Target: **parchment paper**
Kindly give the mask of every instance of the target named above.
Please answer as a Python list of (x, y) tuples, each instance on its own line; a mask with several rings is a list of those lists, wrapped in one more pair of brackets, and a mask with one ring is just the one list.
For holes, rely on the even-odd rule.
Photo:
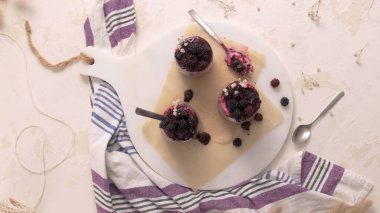
[[(157, 150), (173, 169), (188, 183), (191, 188), (196, 189), (207, 183), (215, 177), (237, 158), (254, 143), (276, 126), (282, 121), (282, 114), (271, 102), (259, 88), (258, 89), (262, 102), (259, 112), (263, 114), (264, 118), (261, 122), (252, 121), (251, 130), (249, 135), (241, 128), (239, 124), (233, 123), (223, 118), (218, 109), (217, 100), (223, 88), (232, 81), (236, 80), (240, 77), (227, 67), (224, 61), (225, 52), (220, 45), (204, 32), (201, 28), (194, 24), (190, 24), (184, 34), (185, 37), (197, 35), (202, 37), (210, 43), (213, 51), (213, 65), (210, 71), (203, 76), (198, 78), (192, 78), (185, 76), (178, 71), (174, 59), (174, 50), (168, 50), (173, 52), (173, 62), (168, 73), (166, 81), (162, 89), (160, 97), (155, 109), (156, 112), (161, 113), (177, 98), (183, 99), (183, 94), (186, 89), (192, 89), (194, 93), (194, 98), (188, 103), (197, 111), (200, 121), (200, 131), (208, 132), (211, 136), (211, 141), (206, 147), (195, 140), (183, 143), (176, 143), (167, 141), (163, 136), (159, 127), (159, 122), (154, 120), (149, 120), (143, 127), (143, 131), (146, 138)], [(258, 77), (259, 73), (265, 65), (265, 57), (249, 48), (249, 54), (254, 66), (255, 70), (253, 77), (246, 79), (254, 84), (254, 80)], [(232, 140), (236, 137), (240, 137), (243, 141), (243, 145), (237, 148), (232, 145)], [(241, 50), (241, 45), (225, 38), (224, 39), (227, 46), (234, 46), (236, 49)]]

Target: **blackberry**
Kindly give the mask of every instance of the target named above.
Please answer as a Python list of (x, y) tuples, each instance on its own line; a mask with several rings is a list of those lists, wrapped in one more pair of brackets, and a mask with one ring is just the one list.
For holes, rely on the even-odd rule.
[(159, 125), (159, 127), (163, 129), (167, 126), (168, 122), (167, 120), (162, 120)]
[(242, 140), (239, 138), (235, 138), (233, 141), (233, 145), (236, 147), (240, 147), (242, 144)]
[(187, 67), (190, 69), (192, 69), (192, 70), (196, 68), (198, 61), (198, 60), (191, 57), (184, 62), (187, 63)]
[(185, 91), (184, 94), (184, 101), (186, 102), (190, 102), (191, 98), (192, 100), (193, 95), (193, 91), (190, 89), (189, 89)]
[(182, 119), (178, 121), (178, 125), (180, 129), (186, 129), (188, 126), (188, 122), (184, 119)]
[(235, 109), (233, 112), (233, 118), (238, 121), (241, 119), (241, 111), (239, 109)]
[(236, 71), (239, 73), (243, 72), (244, 70), (244, 68), (242, 64), (240, 62), (236, 67)]
[(236, 67), (240, 64), (239, 60), (237, 60), (234, 56), (232, 59), (232, 63), (230, 64), (234, 67)]
[(247, 122), (243, 122), (241, 125), (241, 127), (244, 131), (245, 130), (249, 131), (250, 130), (251, 122), (249, 121), (245, 121)]
[(181, 60), (182, 58), (182, 53), (181, 53), (178, 51), (175, 52), (175, 57), (177, 60)]
[(195, 126), (198, 121), (198, 120), (192, 117), (188, 117), (187, 120), (188, 118), (188, 124), (191, 126)]
[(279, 79), (275, 78), (273, 78), (270, 83), (273, 88), (274, 88), (278, 87), (280, 83)]
[(234, 56), (231, 58), (232, 62), (230, 66), (231, 68), (239, 73), (243, 72), (244, 70), (243, 64), (237, 59), (236, 60), (235, 56)]
[(237, 109), (239, 104), (237, 100), (233, 99), (228, 99), (227, 102), (227, 106), (228, 110), (233, 112), (234, 111)]
[(255, 95), (253, 91), (251, 90), (253, 89), (247, 88), (243, 88), (242, 95), (242, 97), (249, 100), (253, 98), (254, 96), (255, 98)]
[(245, 107), (243, 112), (245, 117), (246, 117), (248, 118), (253, 116), (255, 112), (255, 110), (253, 106), (249, 105), (250, 106)]
[(196, 135), (196, 139), (201, 143), (204, 145), (206, 145), (210, 142), (211, 138), (210, 134), (206, 132), (201, 132), (203, 133), (199, 133)]
[(256, 113), (254, 117), (254, 120), (258, 121), (262, 121), (263, 119), (263, 115), (260, 113)]
[[(212, 58), (212, 55), (210, 54), (207, 53), (209, 52), (204, 52), (202, 58), (204, 61), (208, 63)], [(207, 50), (210, 52), (211, 52), (211, 49)]]
[(209, 63), (207, 61), (203, 60), (201, 62), (200, 60), (196, 68), (199, 70), (201, 70), (206, 69)]
[(165, 128), (165, 130), (172, 132), (174, 129), (175, 131), (175, 125), (172, 123), (168, 123)]
[(197, 48), (196, 45), (193, 44), (193, 42), (188, 42), (188, 44), (185, 48), (186, 51), (192, 53), (196, 53), (197, 52)]
[(197, 55), (199, 59), (199, 60), (204, 61), (202, 60), (208, 61), (209, 58), (210, 60), (210, 54), (207, 54), (212, 50), (207, 48), (206, 48), (203, 46), (201, 50)]
[(287, 106), (289, 103), (289, 99), (286, 97), (281, 98), (281, 102), (280, 100), (282, 106)]
[(244, 108), (248, 105), (248, 101), (245, 99), (241, 99), (239, 102), (239, 107)]

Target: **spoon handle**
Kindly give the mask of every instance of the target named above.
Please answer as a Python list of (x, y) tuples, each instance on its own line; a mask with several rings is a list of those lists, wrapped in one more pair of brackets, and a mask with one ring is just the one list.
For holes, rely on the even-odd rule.
[(220, 39), (208, 24), (196, 13), (194, 9), (190, 9), (188, 12), (189, 15), (193, 17), (193, 18), (208, 34), (215, 39), (218, 43), (224, 47), (224, 46), (223, 42)]
[(323, 115), (330, 109), (344, 96), (344, 92), (342, 91), (340, 91), (325, 107), (319, 115), (313, 120), (311, 124), (313, 124)]
[(147, 110), (137, 107), (135, 110), (135, 113), (138, 115), (145, 116), (143, 117), (148, 117), (153, 119), (160, 120), (160, 121), (164, 120), (164, 116)]

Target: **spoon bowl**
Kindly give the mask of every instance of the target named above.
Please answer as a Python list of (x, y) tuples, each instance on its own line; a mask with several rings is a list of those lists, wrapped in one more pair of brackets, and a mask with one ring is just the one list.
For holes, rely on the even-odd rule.
[(310, 124), (308, 125), (301, 125), (296, 128), (292, 137), (292, 140), (296, 143), (303, 143), (307, 141), (310, 138), (311, 134), (311, 126)]

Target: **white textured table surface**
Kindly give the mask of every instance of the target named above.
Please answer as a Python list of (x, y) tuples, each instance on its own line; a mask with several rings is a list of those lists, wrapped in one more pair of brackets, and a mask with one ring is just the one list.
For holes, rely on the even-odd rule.
[[(380, 48), (380, 2), (371, 0), (323, 0), (319, 11), (320, 19), (319, 23), (314, 22), (306, 15), (315, 1), (291, 1), (237, 0), (233, 3), (235, 11), (228, 13), (227, 21), (243, 24), (269, 44), (279, 56), (286, 67), (294, 89), (295, 105), (294, 119), (292, 130), (299, 124), (310, 121), (338, 90), (345, 90), (346, 96), (314, 127), (311, 140), (303, 146), (295, 146), (289, 137), (280, 154), (270, 167), (275, 166), (301, 150), (307, 150), (363, 175), (375, 183), (375, 188), (369, 196), (378, 202), (380, 196), (380, 191), (377, 179), (380, 174), (380, 139), (379, 135), (380, 125), (380, 61), (378, 55)], [(27, 45), (23, 25), (25, 19), (30, 20), (33, 30), (33, 38), (40, 51), (52, 61), (57, 61), (79, 53), (84, 47), (84, 35), (82, 26), (87, 12), (92, 8), (90, 1), (2, 0), (0, 6), (4, 17), (0, 32), (10, 35), (20, 43), (26, 55), (33, 92), (39, 106), (52, 115), (67, 122), (74, 130), (78, 139), (68, 159), (57, 168), (47, 173), (45, 194), (38, 208), (39, 212), (95, 212), (95, 207), (90, 174), (88, 144), (87, 140), (90, 117), (89, 91), (87, 79), (80, 76), (78, 72), (79, 66), (73, 65), (63, 72), (52, 72), (42, 67), (31, 53)], [(61, 158), (70, 143), (69, 134), (65, 128), (53, 121), (39, 114), (33, 107), (26, 83), (22, 53), (6, 37), (0, 37), (0, 97), (1, 101), (0, 122), (0, 199), (10, 196), (17, 198), (32, 206), (36, 203), (42, 189), (43, 179), (41, 175), (32, 175), (21, 168), (15, 157), (14, 146), (17, 135), (27, 125), (36, 124), (44, 127), (50, 142), (46, 146), (48, 160), (52, 162)], [(225, 19), (221, 1), (209, 0), (175, 1), (164, 0), (155, 1), (141, 0), (135, 2), (138, 22), (138, 34), (135, 47), (132, 51), (142, 49), (157, 38), (163, 26), (173, 26), (191, 21), (187, 13), (188, 8), (194, 8), (206, 19)], [(41, 152), (40, 133), (36, 131), (29, 131), (21, 138), (20, 143), (27, 150), (21, 154), (23, 159), (28, 159), (28, 165), (36, 169), (42, 168), (40, 159), (33, 156)], [(304, 83), (304, 78), (313, 78), (319, 83), (319, 87), (308, 88)], [(360, 59), (361, 65), (357, 64), (354, 54), (365, 46)], [(380, 212), (380, 203), (376, 202), (370, 212)], [(17, 7), (21, 2), (25, 7)]]

